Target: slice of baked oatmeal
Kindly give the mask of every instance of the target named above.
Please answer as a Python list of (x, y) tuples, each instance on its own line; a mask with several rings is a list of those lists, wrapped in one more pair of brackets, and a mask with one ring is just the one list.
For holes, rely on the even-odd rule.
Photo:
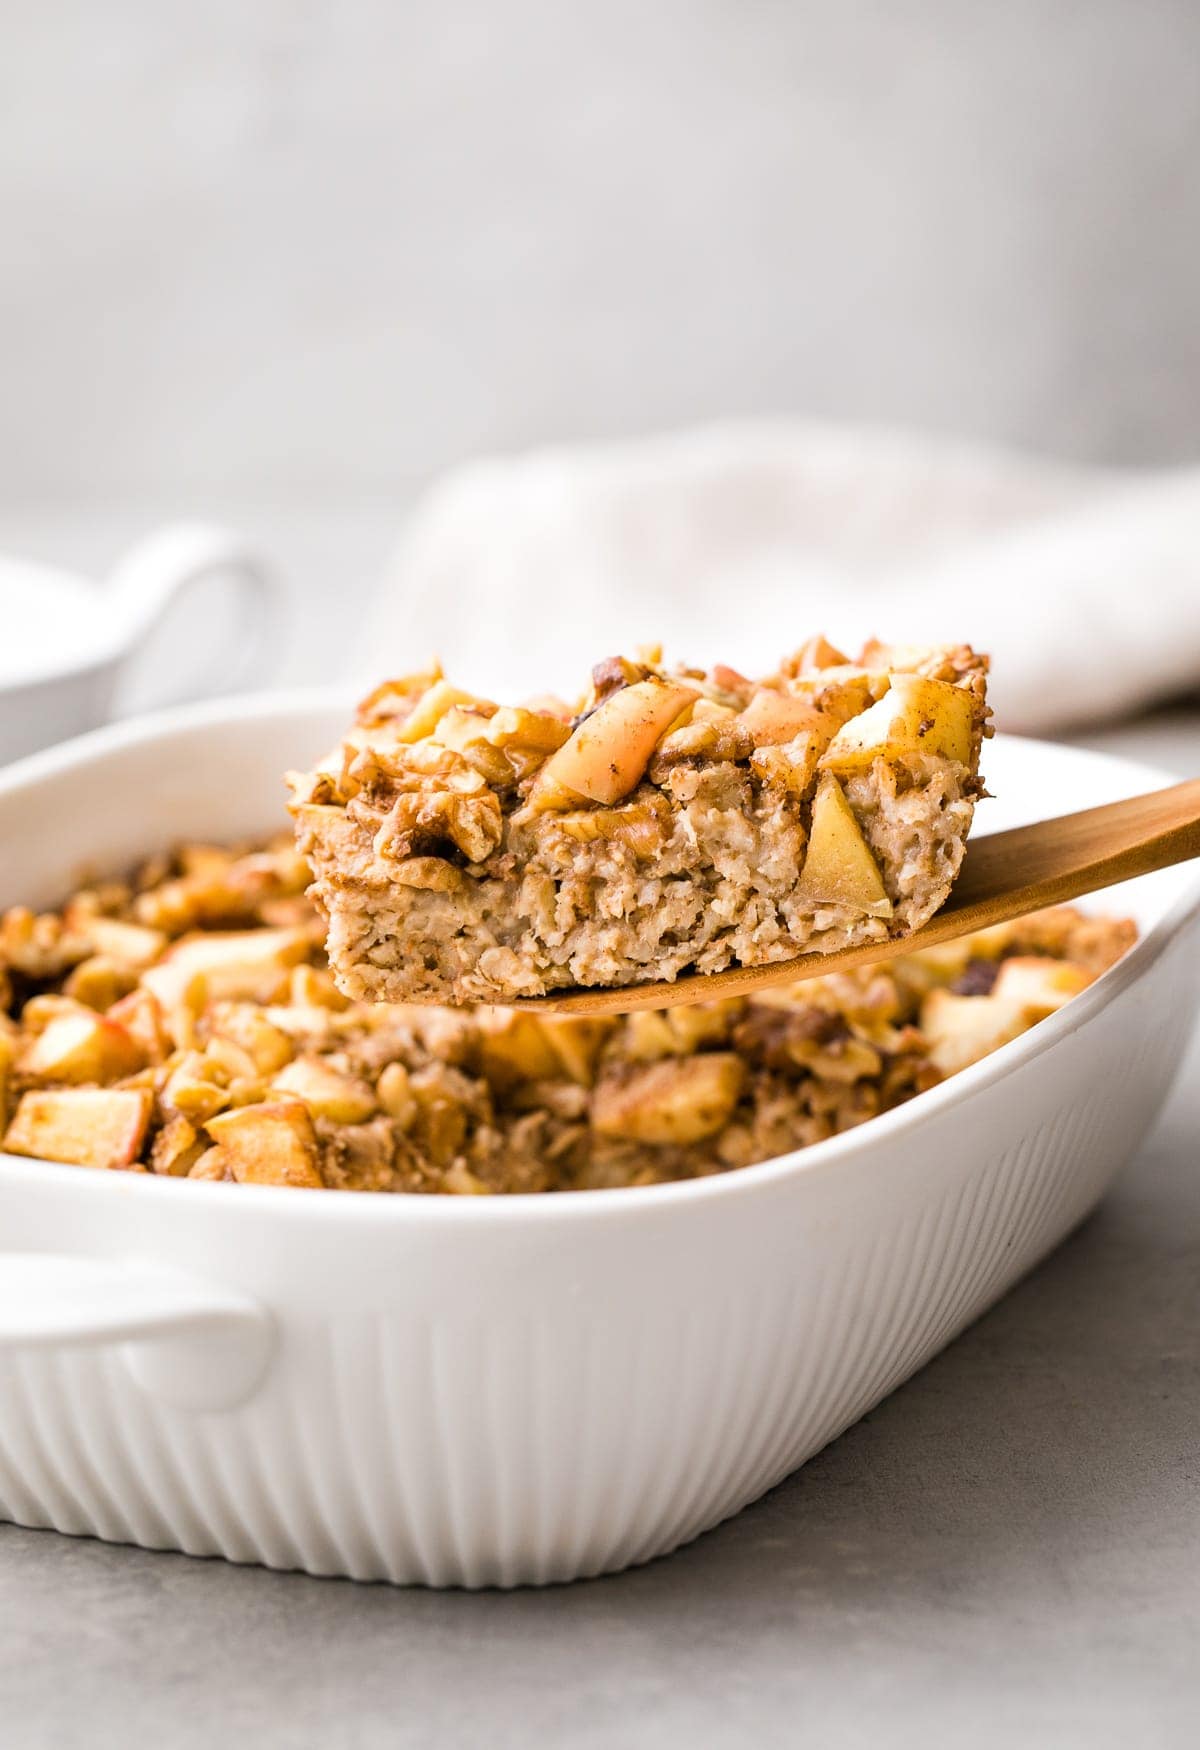
[(329, 956), (341, 990), (357, 1000), (508, 1001), (571, 986), (614, 986), (760, 963), (904, 936), (921, 926), (946, 899), (962, 859), (976, 797), (981, 740), (986, 732), (985, 660), (967, 647), (897, 648), (870, 642), (853, 663), (818, 637), (759, 682), (719, 665), (708, 671), (663, 667), (659, 650), (598, 664), (587, 695), (573, 708), (551, 700), (502, 707), (454, 688), (438, 671), (387, 683), (368, 696), (341, 746), (318, 771), (290, 778), (299, 847), (315, 869), (314, 896), (329, 919)]

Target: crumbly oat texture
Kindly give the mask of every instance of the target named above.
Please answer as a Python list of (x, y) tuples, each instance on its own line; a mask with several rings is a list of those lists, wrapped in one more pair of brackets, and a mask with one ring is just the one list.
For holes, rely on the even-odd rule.
[(870, 643), (853, 662), (818, 637), (760, 682), (727, 669), (664, 669), (658, 650), (597, 665), (588, 694), (573, 707), (548, 698), (509, 708), (462, 692), (436, 671), (386, 683), (367, 698), (343, 743), (318, 770), (290, 778), (298, 845), (315, 870), (314, 896), (329, 919), (329, 958), (341, 990), (358, 1001), (500, 1002), (574, 986), (615, 986), (750, 965), (903, 936), (919, 928), (944, 901), (958, 872), (978, 793), (980, 744), (987, 730), (986, 661), (965, 646), (902, 648)]
[(205, 1181), (414, 1193), (484, 1194), (629, 1186), (702, 1176), (757, 1162), (843, 1131), (920, 1093), (1052, 1013), (1114, 961), (1134, 939), (1134, 926), (1061, 909), (896, 960), (738, 999), (616, 1018), (536, 1017), (506, 1010), (350, 1003), (333, 985), (323, 951), (324, 923), (304, 895), (310, 872), (289, 841), (237, 853), (199, 844), (149, 863), (131, 880), (93, 885), (50, 914), (15, 908), (0, 917), (0, 1138), (12, 1154)]

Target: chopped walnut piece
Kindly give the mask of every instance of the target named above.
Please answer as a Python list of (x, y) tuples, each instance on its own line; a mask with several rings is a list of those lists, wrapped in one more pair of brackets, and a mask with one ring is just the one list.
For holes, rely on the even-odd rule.
[(169, 1120), (155, 1136), (150, 1152), (150, 1170), (156, 1173), (176, 1177), (187, 1177), (209, 1147), (189, 1120), (177, 1115)]

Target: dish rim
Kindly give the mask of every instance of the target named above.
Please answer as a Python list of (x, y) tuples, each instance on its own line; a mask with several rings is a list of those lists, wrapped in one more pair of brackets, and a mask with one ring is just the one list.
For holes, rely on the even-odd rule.
[[(681, 1203), (693, 1204), (769, 1190), (790, 1179), (807, 1178), (837, 1169), (846, 1159), (885, 1145), (1015, 1072), (1084, 1026), (1150, 970), (1200, 907), (1200, 878), (1198, 874), (1118, 962), (1056, 1013), (938, 1085), (848, 1131), (761, 1162), (705, 1177), (646, 1186), (583, 1189), (566, 1193), (526, 1192), (484, 1197), (378, 1195), (300, 1196), (291, 1188), (210, 1183), (202, 1191), (211, 1207), (270, 1208), (278, 1218), (286, 1209), (335, 1206), (337, 1214), (295, 1214), (301, 1221), (401, 1221), (430, 1227), (441, 1223), (552, 1222), (623, 1218), (632, 1208), (660, 1210)], [(339, 709), (354, 695), (343, 686), (247, 693), (166, 709), (85, 733), (0, 769), (0, 800), (88, 761), (177, 732), (240, 721)], [(1177, 781), (1175, 774), (1144, 762), (1028, 737), (1004, 738), (1110, 766), (1155, 788)], [(152, 1174), (116, 1171), (86, 1174), (94, 1195), (175, 1197), (179, 1184)], [(80, 1167), (0, 1153), (0, 1177), (23, 1181), (79, 1186)]]

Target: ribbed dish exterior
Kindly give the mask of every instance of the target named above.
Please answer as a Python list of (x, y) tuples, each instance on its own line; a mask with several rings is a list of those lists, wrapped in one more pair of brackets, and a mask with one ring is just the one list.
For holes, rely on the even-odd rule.
[(678, 1197), (625, 1198), (483, 1223), (433, 1219), (424, 1226), (291, 1210), (292, 1191), (240, 1201), (237, 1189), (178, 1186), (144, 1202), (131, 1248), (128, 1200), (80, 1172), (68, 1216), (61, 1172), (48, 1168), (46, 1192), (0, 1183), (6, 1245), (39, 1249), (66, 1248), (107, 1256), (140, 1255), (218, 1274), (271, 1309), (278, 1341), (261, 1387), (239, 1408), (205, 1413), (171, 1408), (137, 1384), (120, 1349), (30, 1350), (0, 1355), (0, 1516), (25, 1525), (355, 1579), (472, 1587), (558, 1581), (620, 1569), (669, 1551), (752, 1502), (870, 1409), (977, 1317), (1083, 1219), (1154, 1120), (1186, 1041), (1194, 976), (1183, 944), (1173, 944), (1122, 997), (970, 1093), (871, 1127), (791, 1170), (733, 1175)]

